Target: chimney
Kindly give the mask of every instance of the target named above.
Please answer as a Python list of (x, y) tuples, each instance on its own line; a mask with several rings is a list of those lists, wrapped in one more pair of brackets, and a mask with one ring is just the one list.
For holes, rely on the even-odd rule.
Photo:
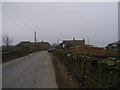
[(35, 44), (37, 40), (36, 39), (36, 31), (35, 34), (35, 39), (34, 37), (35, 40)]
[(73, 38), (73, 41), (75, 41), (75, 38)]

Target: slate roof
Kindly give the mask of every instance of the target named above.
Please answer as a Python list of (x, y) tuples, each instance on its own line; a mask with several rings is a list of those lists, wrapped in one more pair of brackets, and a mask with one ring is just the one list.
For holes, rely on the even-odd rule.
[(29, 41), (23, 41), (19, 43), (18, 42), (17, 46), (22, 45), (27, 45), (32, 43)]
[(82, 40), (63, 40), (63, 44), (68, 43), (66, 44), (77, 45), (79, 46), (80, 45), (85, 45), (85, 40), (84, 39)]
[(120, 44), (120, 40), (112, 43), (109, 43), (113, 45)]
[(23, 41), (16, 45), (18, 47), (27, 47), (31, 49), (36, 48), (36, 49), (39, 48), (46, 49), (51, 47), (51, 45), (47, 42), (35, 42), (37, 43), (33, 42), (27, 41)]

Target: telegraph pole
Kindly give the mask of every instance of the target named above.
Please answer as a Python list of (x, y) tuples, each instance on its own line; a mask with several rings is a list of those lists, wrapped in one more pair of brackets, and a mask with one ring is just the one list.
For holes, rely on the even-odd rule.
[(88, 37), (87, 42), (89, 46), (90, 44), (90, 39)]
[(35, 44), (37, 40), (36, 39), (36, 31), (35, 34), (35, 39), (34, 37), (35, 40)]

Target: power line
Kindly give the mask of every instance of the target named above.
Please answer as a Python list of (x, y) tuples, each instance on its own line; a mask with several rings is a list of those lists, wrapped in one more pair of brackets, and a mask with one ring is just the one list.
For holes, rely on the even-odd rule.
[[(17, 16), (17, 18), (19, 19), (19, 22), (21, 22), (23, 25), (22, 25), (22, 28), (24, 26), (24, 28), (28, 28), (28, 30), (31, 30), (31, 28), (28, 27), (31, 27), (31, 25), (28, 24), (28, 22), (26, 21), (26, 18), (24, 17), (18, 12), (18, 10), (17, 11), (15, 7), (13, 7), (14, 6), (14, 4), (12, 6), (10, 4), (7, 4), (8, 8), (10, 8), (15, 11), (11, 13), (14, 13), (15, 16)], [(12, 3), (11, 3), (12, 4)], [(27, 30), (27, 29), (26, 29)], [(33, 30), (32, 31), (33, 31)]]
[[(10, 20), (11, 21), (19, 27), (19, 28), (24, 29), (24, 27), (18, 24), (13, 18), (8, 15), (6, 14), (8, 13), (5, 14)], [(26, 29), (25, 28), (25, 30), (26, 30)]]

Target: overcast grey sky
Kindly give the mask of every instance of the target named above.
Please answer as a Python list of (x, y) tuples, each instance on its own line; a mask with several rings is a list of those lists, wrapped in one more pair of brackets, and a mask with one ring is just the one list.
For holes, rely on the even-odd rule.
[(21, 41), (34, 41), (34, 31), (38, 32), (37, 33), (37, 40), (40, 41), (47, 41), (51, 43), (57, 42), (58, 37), (60, 42), (64, 39), (72, 39), (73, 37), (77, 39), (81, 39), (85, 38), (87, 44), (89, 38), (89, 43), (96, 46), (106, 46), (107, 44), (118, 40), (118, 3), (116, 2), (88, 2), (82, 3), (84, 2), (74, 2), (76, 3), (70, 2), (56, 2), (58, 3), (50, 2), (35, 2), (37, 3), (31, 2), (15, 2), (6, 2), (2, 3), (2, 32), (4, 36), (5, 34), (9, 35), (9, 37), (13, 38), (13, 44), (16, 44)]

